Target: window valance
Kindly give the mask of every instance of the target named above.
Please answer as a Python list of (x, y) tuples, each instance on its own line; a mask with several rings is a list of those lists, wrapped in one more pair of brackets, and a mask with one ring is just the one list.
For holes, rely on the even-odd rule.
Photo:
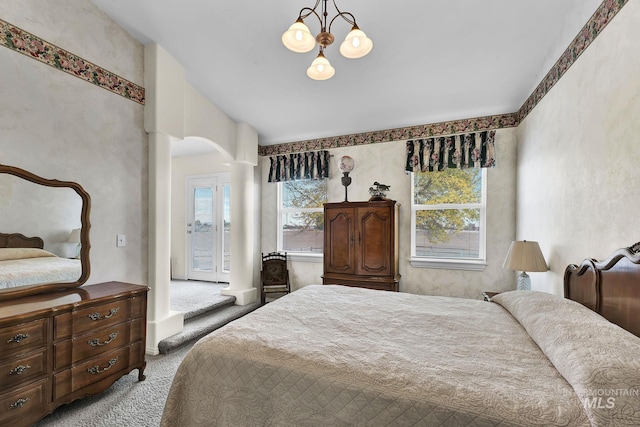
[(447, 168), (456, 168), (463, 169), (467, 168), (490, 167), (495, 166), (495, 148), (494, 144), (495, 130), (474, 133), (432, 138), (412, 140), (407, 141), (406, 146), (407, 157), (405, 171), (412, 172), (441, 171)]
[(268, 182), (278, 182), (310, 179), (315, 180), (329, 178), (329, 161), (330, 155), (328, 150), (313, 152), (305, 152), (274, 156), (270, 157), (270, 169)]

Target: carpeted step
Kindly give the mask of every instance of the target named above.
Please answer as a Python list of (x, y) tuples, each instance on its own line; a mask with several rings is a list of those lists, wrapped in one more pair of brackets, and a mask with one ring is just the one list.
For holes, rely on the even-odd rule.
[(184, 331), (160, 341), (158, 347), (160, 354), (167, 354), (181, 347), (185, 344), (198, 339), (240, 317), (254, 310), (260, 306), (259, 302), (243, 306), (233, 305), (221, 308), (192, 318), (185, 322)]
[(227, 306), (234, 306), (236, 298), (233, 296), (216, 295), (218, 296), (211, 297), (211, 300), (194, 309), (184, 312), (184, 318), (185, 322), (188, 320), (206, 313), (212, 311), (218, 310)]

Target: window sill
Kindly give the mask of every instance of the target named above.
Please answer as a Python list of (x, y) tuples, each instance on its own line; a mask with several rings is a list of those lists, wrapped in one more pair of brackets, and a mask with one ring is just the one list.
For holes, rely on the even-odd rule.
[(415, 268), (423, 268), (444, 269), (455, 270), (478, 271), (484, 271), (487, 265), (484, 260), (463, 260), (441, 259), (431, 259), (412, 257), (410, 260), (411, 266)]
[(287, 257), (289, 261), (296, 262), (323, 263), (323, 255), (321, 254), (294, 253), (293, 253), (287, 251)]

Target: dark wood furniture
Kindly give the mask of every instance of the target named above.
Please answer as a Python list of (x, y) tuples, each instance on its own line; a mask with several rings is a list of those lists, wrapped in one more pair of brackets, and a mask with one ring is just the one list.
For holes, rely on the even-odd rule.
[(290, 286), (289, 273), (287, 265), (287, 253), (270, 252), (266, 255), (262, 254), (261, 283), (261, 304), (265, 304), (267, 294), (274, 294), (283, 295), (290, 292)]
[(394, 201), (383, 201), (326, 203), (324, 207), (324, 265), (323, 284), (337, 284), (398, 292), (400, 276), (398, 269), (398, 213), (399, 205)]
[(640, 242), (627, 248), (623, 248), (616, 251), (605, 260), (600, 262), (594, 259), (586, 259), (579, 265), (571, 264), (566, 268), (564, 276), (564, 297), (577, 301), (633, 334), (640, 337)]
[(496, 295), (500, 293), (501, 292), (494, 292), (484, 291), (482, 293), (484, 301), (491, 301), (491, 298)]
[(44, 245), (42, 238), (38, 237), (27, 237), (22, 234), (18, 233), (5, 234), (7, 233), (0, 233), (0, 248), (34, 248), (43, 249)]
[(147, 296), (148, 287), (116, 282), (109, 282), (79, 288), (29, 296), (0, 303), (0, 425), (30, 426), (61, 405), (86, 396), (102, 392), (122, 376), (138, 368), (138, 379), (144, 381)]

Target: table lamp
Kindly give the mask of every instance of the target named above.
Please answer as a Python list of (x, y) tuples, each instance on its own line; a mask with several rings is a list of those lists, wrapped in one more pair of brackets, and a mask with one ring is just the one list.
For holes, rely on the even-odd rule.
[(348, 202), (347, 193), (347, 187), (351, 184), (352, 180), (349, 174), (353, 169), (355, 164), (353, 159), (349, 156), (342, 156), (339, 162), (339, 168), (343, 175), (341, 179), (341, 183), (345, 188), (345, 198), (344, 202)]
[(69, 243), (74, 243), (76, 244), (75, 251), (75, 258), (79, 258), (79, 253), (81, 241), (81, 228), (77, 228), (72, 230), (67, 241)]
[(505, 260), (503, 264), (503, 268), (522, 272), (518, 275), (517, 290), (531, 290), (531, 283), (530, 276), (525, 272), (541, 272), (549, 270), (539, 246), (538, 242), (525, 240), (523, 241), (514, 241), (512, 242)]

